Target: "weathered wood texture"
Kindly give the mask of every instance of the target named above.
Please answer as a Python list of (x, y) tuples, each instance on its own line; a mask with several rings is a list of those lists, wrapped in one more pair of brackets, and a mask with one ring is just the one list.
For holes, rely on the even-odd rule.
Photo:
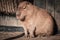
[[(60, 30), (60, 0), (55, 0), (55, 20), (56, 20), (58, 27), (58, 30)], [(59, 32), (60, 32), (60, 31)]]
[(15, 13), (17, 9), (17, 7), (18, 3), (22, 0), (0, 0), (0, 11), (12, 13)]

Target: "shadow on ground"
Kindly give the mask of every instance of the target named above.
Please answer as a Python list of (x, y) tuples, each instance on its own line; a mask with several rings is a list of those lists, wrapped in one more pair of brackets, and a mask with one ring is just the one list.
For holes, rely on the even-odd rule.
[(24, 33), (23, 33), (19, 35), (16, 35), (18, 36), (7, 38), (3, 40), (11, 40), (19, 38), (24, 36)]

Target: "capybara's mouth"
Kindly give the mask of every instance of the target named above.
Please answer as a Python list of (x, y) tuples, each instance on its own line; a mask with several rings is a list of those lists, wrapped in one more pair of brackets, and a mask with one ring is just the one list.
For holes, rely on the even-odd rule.
[(25, 21), (25, 17), (24, 17), (19, 20), (24, 21)]

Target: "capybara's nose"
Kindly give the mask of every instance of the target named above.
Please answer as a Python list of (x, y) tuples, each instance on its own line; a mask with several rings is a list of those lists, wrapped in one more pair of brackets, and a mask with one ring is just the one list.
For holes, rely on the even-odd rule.
[(21, 14), (17, 12), (16, 13), (16, 17), (18, 20)]
[(21, 13), (17, 11), (16, 14), (16, 16), (20, 16), (21, 14)]
[(20, 17), (16, 15), (16, 19), (18, 20), (19, 18)]

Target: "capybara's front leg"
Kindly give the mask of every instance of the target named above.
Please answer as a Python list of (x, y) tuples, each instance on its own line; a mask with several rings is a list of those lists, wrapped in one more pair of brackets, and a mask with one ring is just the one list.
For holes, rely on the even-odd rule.
[(29, 37), (32, 38), (34, 37), (34, 33), (35, 27), (31, 26), (29, 30), (29, 34), (30, 32)]
[(25, 37), (28, 37), (27, 28), (25, 26), (24, 29)]

